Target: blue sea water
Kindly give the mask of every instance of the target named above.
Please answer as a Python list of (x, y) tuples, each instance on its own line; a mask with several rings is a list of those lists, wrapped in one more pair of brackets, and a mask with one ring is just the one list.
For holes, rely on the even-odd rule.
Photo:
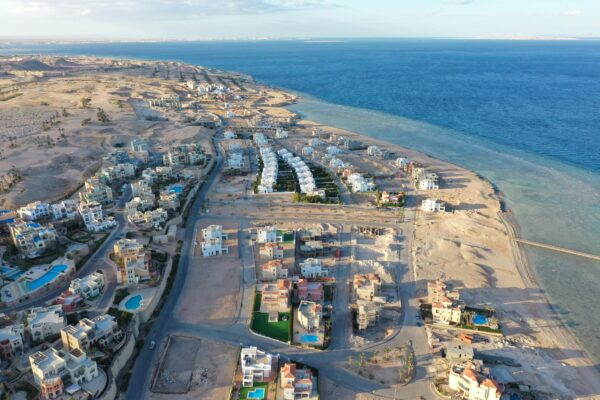
[[(514, 212), (524, 237), (600, 255), (600, 41), (501, 41), (449, 40), (349, 40), (334, 43), (291, 41), (140, 43), (125, 43), (33, 46), (0, 49), (0, 53), (22, 53), (81, 54), (116, 57), (173, 60), (246, 73), (265, 83), (302, 93), (303, 99), (291, 108), (311, 120), (337, 126), (409, 147), (473, 170), (490, 179), (504, 192), (509, 207)], [(550, 301), (595, 359), (600, 361), (600, 307), (590, 307), (600, 296), (600, 263), (543, 250), (528, 249), (527, 253)]]

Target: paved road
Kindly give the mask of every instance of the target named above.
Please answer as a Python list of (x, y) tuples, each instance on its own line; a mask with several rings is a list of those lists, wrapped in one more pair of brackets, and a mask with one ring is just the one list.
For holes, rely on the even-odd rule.
[[(3, 309), (3, 313), (11, 313), (38, 306), (42, 306), (59, 296), (63, 292), (68, 289), (72, 278), (80, 277), (90, 274), (100, 269), (104, 274), (105, 280), (105, 285), (103, 293), (101, 303), (106, 303), (110, 299), (112, 300), (117, 284), (114, 266), (107, 262), (106, 259), (115, 242), (120, 236), (127, 223), (127, 222), (122, 212), (118, 211), (116, 212), (117, 227), (111, 231), (106, 239), (102, 244), (86, 262), (81, 269), (76, 272), (74, 276), (67, 281), (41, 296), (35, 297), (25, 301), (17, 305)], [(113, 208), (115, 210), (122, 210), (125, 204), (131, 196), (131, 190), (130, 185), (126, 185), (126, 189)]]
[[(147, 336), (148, 341), (153, 340), (157, 343), (161, 343), (169, 334), (173, 326), (173, 317), (178, 298), (177, 294), (183, 290), (189, 267), (193, 258), (194, 244), (196, 234), (195, 230), (203, 202), (219, 174), (224, 162), (221, 152), (217, 152), (215, 167), (196, 196), (191, 206), (184, 234), (183, 245), (178, 269), (171, 290), (172, 295), (168, 297), (159, 315)], [(150, 373), (154, 364), (156, 352), (145, 346), (140, 351), (133, 369), (126, 395), (127, 399), (136, 400), (140, 398), (140, 393), (144, 393), (149, 387), (150, 381)], [(220, 149), (220, 145), (216, 143), (216, 147)]]

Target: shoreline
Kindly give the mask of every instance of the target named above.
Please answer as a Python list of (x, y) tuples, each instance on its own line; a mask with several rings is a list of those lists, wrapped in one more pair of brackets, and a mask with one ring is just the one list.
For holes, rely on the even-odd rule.
[[(476, 172), (423, 152), (381, 139), (320, 123), (307, 119), (299, 118), (298, 123), (313, 124), (324, 129), (331, 128), (338, 131), (346, 132), (360, 139), (363, 143), (383, 145), (389, 148), (398, 148), (402, 155), (410, 154), (409, 159), (413, 160), (415, 155), (419, 158), (430, 159), (442, 165), (447, 165), (471, 174), (490, 189), (493, 193), (494, 199), (498, 207), (498, 218), (506, 228), (508, 241), (514, 260), (514, 268), (526, 289), (539, 290), (543, 295), (544, 301), (537, 306), (539, 314), (547, 317), (547, 321), (557, 323), (551, 326), (547, 325), (540, 329), (541, 334), (548, 341), (554, 344), (553, 350), (558, 351), (564, 355), (561, 359), (567, 359), (572, 357), (574, 353), (581, 352), (577, 356), (578, 360), (567, 361), (567, 365), (577, 368), (586, 368), (592, 366), (593, 370), (587, 371), (578, 371), (583, 375), (588, 375), (584, 378), (589, 382), (598, 382), (597, 378), (600, 374), (591, 355), (585, 348), (575, 334), (554, 310), (543, 286), (539, 283), (536, 272), (530, 263), (527, 254), (520, 244), (509, 239), (510, 235), (517, 237), (520, 231), (519, 225), (504, 198), (504, 193), (489, 179)], [(277, 88), (270, 88), (274, 90), (286, 90)], [(420, 229), (415, 226), (415, 233)], [(413, 240), (413, 251), (415, 243)]]

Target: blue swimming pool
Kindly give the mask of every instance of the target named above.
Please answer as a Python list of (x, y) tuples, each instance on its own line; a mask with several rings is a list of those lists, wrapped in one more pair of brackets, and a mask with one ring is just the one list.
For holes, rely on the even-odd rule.
[(473, 318), (473, 324), (476, 325), (484, 325), (488, 323), (488, 318), (482, 315), (478, 314)]
[(252, 391), (248, 392), (247, 397), (249, 399), (264, 399), (265, 393), (265, 389), (263, 388), (257, 388)]
[(182, 193), (184, 189), (184, 186), (180, 184), (174, 184), (169, 187), (169, 192), (173, 193), (178, 194), (178, 195)]
[(125, 302), (125, 305), (124, 305), (127, 310), (136, 310), (140, 308), (141, 307), (142, 297), (141, 295), (136, 295), (134, 296), (133, 296)]
[(319, 341), (319, 336), (314, 334), (305, 334), (301, 336), (301, 342), (306, 343), (318, 343)]
[(54, 266), (42, 276), (32, 281), (27, 282), (27, 287), (29, 291), (34, 291), (53, 281), (54, 280), (68, 269), (69, 266), (62, 264)]

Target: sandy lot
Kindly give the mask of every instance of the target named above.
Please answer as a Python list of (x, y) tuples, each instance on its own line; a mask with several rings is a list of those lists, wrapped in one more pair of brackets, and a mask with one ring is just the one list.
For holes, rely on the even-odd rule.
[[(187, 379), (191, 376), (190, 388), (184, 393), (171, 394), (161, 393), (150, 393), (150, 398), (163, 400), (172, 399), (224, 399), (228, 398), (232, 378), (237, 365), (238, 347), (204, 339), (199, 339), (179, 336), (169, 348), (163, 362), (169, 374), (173, 377), (179, 376)], [(196, 354), (192, 358), (191, 354)]]
[[(229, 239), (225, 243), (229, 248), (229, 254), (210, 257), (202, 257), (199, 245), (196, 251), (196, 255), (188, 273), (188, 277), (176, 310), (177, 317), (183, 321), (191, 323), (208, 323), (219, 325), (227, 325), (233, 323), (237, 317), (240, 298), (240, 273), (241, 263), (238, 256), (237, 237), (238, 233), (237, 226), (233, 224), (223, 226), (223, 232), (229, 234)], [(213, 223), (207, 220), (202, 220), (198, 226), (198, 243), (202, 242), (201, 229)]]

